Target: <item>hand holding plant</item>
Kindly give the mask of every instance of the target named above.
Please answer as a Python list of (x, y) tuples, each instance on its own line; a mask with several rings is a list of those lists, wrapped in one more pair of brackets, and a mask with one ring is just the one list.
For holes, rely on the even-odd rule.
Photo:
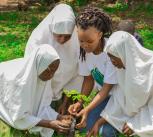
[(55, 120), (51, 121), (50, 121), (48, 125), (48, 128), (54, 129), (56, 131), (60, 133), (66, 133), (67, 134), (69, 132), (70, 128), (70, 123), (65, 121)]
[(71, 115), (77, 115), (77, 114), (82, 108), (82, 104), (79, 102), (76, 103), (69, 106), (68, 111)]
[(79, 117), (81, 117), (81, 122), (76, 125), (76, 128), (82, 128), (86, 127), (86, 123), (88, 115), (89, 112), (87, 108), (82, 109), (76, 116)]

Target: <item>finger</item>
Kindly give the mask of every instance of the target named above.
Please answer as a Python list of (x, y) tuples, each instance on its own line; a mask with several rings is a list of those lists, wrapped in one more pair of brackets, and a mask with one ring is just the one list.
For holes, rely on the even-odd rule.
[(125, 123), (122, 130), (123, 134), (124, 133), (126, 129), (127, 131), (128, 127)]
[(82, 121), (76, 125), (76, 128), (82, 128), (86, 127), (86, 122), (84, 121)]
[(129, 131), (129, 128), (125, 128), (123, 132), (123, 133), (127, 135)]
[(65, 114), (65, 110), (63, 109), (62, 108), (60, 112), (62, 116), (63, 115)]
[(70, 126), (72, 122), (73, 121), (67, 120), (63, 120), (61, 121), (65, 126), (65, 124), (69, 126), (70, 128)]
[(76, 113), (76, 117), (79, 117), (83, 115), (83, 110), (82, 110), (78, 113)]
[(74, 106), (70, 106), (68, 109), (68, 112), (72, 115), (76, 115), (76, 112)]
[(91, 137), (94, 133), (92, 129), (91, 132), (90, 130), (86, 137)]
[(73, 105), (70, 105), (68, 109), (68, 111), (70, 114), (73, 113)]
[(126, 123), (125, 123), (122, 129), (122, 133), (125, 129)]
[(133, 132), (130, 128), (127, 133), (127, 134), (129, 137), (132, 133), (133, 135)]
[(70, 124), (69, 124), (65, 122), (63, 120), (61, 124), (61, 122), (57, 124), (61, 127), (66, 128), (70, 128)]
[(67, 120), (71, 120), (72, 122), (73, 116), (69, 115), (64, 115), (64, 119)]
[(98, 133), (97, 129), (96, 131), (95, 129), (93, 133), (94, 137), (97, 137)]

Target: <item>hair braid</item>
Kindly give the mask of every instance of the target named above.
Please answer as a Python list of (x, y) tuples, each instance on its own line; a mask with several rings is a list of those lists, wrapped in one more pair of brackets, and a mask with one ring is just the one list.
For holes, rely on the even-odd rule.
[[(85, 30), (89, 28), (90, 27), (94, 27), (98, 30), (103, 33), (102, 42), (104, 38), (104, 37), (108, 37), (112, 32), (112, 23), (110, 17), (100, 9), (95, 7), (88, 7), (84, 8), (82, 12), (77, 16), (76, 21), (77, 26), (78, 26)], [(85, 55), (86, 53), (84, 49), (80, 48), (80, 56), (83, 62), (84, 59), (85, 61)]]

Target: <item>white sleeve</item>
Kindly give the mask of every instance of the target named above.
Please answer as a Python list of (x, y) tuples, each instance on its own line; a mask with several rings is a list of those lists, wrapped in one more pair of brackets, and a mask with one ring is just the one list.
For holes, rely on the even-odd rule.
[(117, 81), (116, 70), (112, 63), (111, 62), (108, 56), (107, 55), (107, 59), (106, 63), (107, 61), (106, 65), (106, 69), (104, 75), (104, 83), (113, 84), (117, 84)]
[(90, 70), (88, 69), (86, 61), (81, 61), (83, 60), (79, 59), (79, 74), (82, 76), (87, 76), (91, 75)]

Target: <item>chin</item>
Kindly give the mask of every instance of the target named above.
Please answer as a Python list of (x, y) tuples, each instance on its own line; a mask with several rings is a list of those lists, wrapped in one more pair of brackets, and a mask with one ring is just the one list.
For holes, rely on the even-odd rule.
[(94, 51), (89, 50), (85, 50), (86, 53), (90, 53)]
[(66, 42), (57, 42), (62, 45)]

